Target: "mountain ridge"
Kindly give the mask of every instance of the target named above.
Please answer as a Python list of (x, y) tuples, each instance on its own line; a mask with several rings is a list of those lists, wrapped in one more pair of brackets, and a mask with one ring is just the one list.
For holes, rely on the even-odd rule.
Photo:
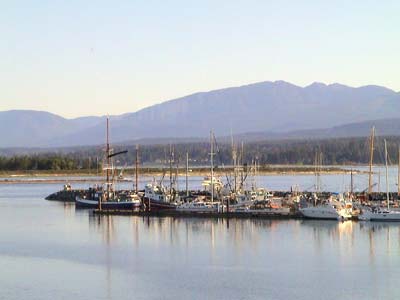
[[(231, 134), (244, 134), (254, 132), (270, 132), (278, 136), (283, 136), (290, 132), (300, 132), (306, 130), (317, 130), (348, 124), (377, 120), (396, 118), (400, 108), (400, 94), (385, 87), (374, 85), (351, 87), (337, 83), (327, 84), (318, 82), (302, 87), (282, 80), (278, 81), (266, 81), (239, 86), (219, 89), (206, 92), (199, 92), (162, 102), (137, 111), (114, 116), (110, 116), (112, 140), (117, 143), (129, 140), (165, 138), (165, 137), (186, 138), (207, 137), (211, 128), (219, 137)], [(23, 110), (0, 111), (0, 135), (2, 139), (0, 147), (33, 147), (37, 146), (50, 147), (101, 144), (104, 139), (105, 116), (91, 116), (68, 119), (48, 112)]]

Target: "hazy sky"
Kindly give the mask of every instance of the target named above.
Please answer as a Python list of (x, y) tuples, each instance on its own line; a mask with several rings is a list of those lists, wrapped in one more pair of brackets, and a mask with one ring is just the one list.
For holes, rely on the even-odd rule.
[(233, 1), (167, 1), (78, 1), (70, 0), (0, 1), (0, 110), (17, 109), (47, 110), (69, 118), (85, 115), (117, 114), (134, 111), (159, 102), (196, 92), (269, 80), (283, 80), (304, 86), (316, 81), (328, 83), (338, 82), (354, 86), (370, 84), (384, 85), (395, 90), (400, 91), (400, 1)]

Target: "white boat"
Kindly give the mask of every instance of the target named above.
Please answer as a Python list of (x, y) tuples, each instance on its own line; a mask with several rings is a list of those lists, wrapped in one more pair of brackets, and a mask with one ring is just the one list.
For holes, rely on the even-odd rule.
[(177, 206), (176, 210), (178, 211), (185, 212), (217, 212), (218, 210), (218, 204), (214, 204), (201, 201), (193, 201), (191, 202), (187, 202)]
[(362, 208), (362, 212), (358, 217), (358, 219), (362, 221), (399, 221), (400, 223), (400, 211), (394, 210), (385, 209), (378, 207), (374, 207), (370, 208), (368, 207), (364, 207)]
[(290, 208), (288, 207), (282, 207), (276, 208), (270, 207), (268, 208), (256, 209), (248, 207), (239, 207), (241, 208), (237, 208), (234, 210), (235, 212), (249, 214), (263, 216), (261, 215), (276, 216), (286, 216), (290, 215)]
[(344, 207), (339, 203), (331, 201), (328, 201), (328, 203), (302, 208), (299, 209), (300, 213), (306, 218), (317, 219), (325, 219), (346, 220), (351, 219), (352, 215), (350, 210)]

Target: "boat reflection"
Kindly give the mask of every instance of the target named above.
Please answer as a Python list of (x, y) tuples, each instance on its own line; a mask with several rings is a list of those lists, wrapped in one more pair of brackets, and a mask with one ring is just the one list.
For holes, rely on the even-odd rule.
[(254, 219), (212, 219), (204, 218), (144, 217), (90, 216), (89, 221), (93, 231), (101, 237), (103, 242), (111, 248), (117, 243), (128, 243), (137, 252), (141, 252), (146, 245), (152, 244), (151, 255), (158, 255), (166, 246), (175, 249), (189, 260), (194, 248), (208, 252), (211, 261), (218, 259), (223, 251), (228, 248), (235, 255), (235, 259), (245, 259), (246, 255), (261, 255), (267, 251), (275, 251), (278, 245), (287, 244), (296, 249), (303, 249), (300, 251), (313, 251), (317, 254), (333, 253), (341, 262), (346, 263), (356, 256), (362, 256), (374, 263), (377, 253), (383, 252), (391, 256), (400, 251), (400, 224), (389, 223), (318, 220), (276, 220)]

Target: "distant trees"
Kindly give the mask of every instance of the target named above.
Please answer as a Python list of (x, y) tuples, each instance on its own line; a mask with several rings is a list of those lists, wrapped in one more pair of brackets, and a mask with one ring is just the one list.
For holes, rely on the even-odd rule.
[(83, 169), (96, 168), (96, 161), (94, 161), (95, 165), (91, 161), (90, 166), (88, 159), (82, 158), (76, 158), (66, 155), (56, 155), (58, 156), (42, 154), (44, 155), (36, 155), (30, 156), (26, 155), (22, 156), (2, 157), (0, 155), (0, 170), (5, 171), (13, 171), (36, 170), (70, 170)]
[[(313, 165), (316, 152), (321, 152), (323, 157), (323, 164), (327, 165), (350, 164), (367, 164), (369, 160), (369, 147), (368, 138), (363, 138), (349, 138), (317, 140), (296, 140), (274, 141), (263, 141), (244, 144), (243, 163), (251, 163), (255, 158), (260, 165), (271, 164), (286, 164)], [(59, 170), (94, 169), (101, 165), (104, 154), (103, 148), (98, 147), (76, 149), (71, 152), (44, 153), (29, 155), (0, 156), (0, 170)], [(188, 151), (191, 165), (209, 165), (210, 143), (200, 143), (169, 145), (144, 145), (140, 147), (140, 164), (150, 164), (167, 165), (170, 158), (170, 151), (174, 153), (174, 165), (184, 166), (187, 152)], [(216, 144), (215, 166), (219, 166), (232, 164), (231, 144)], [(127, 154), (115, 157), (115, 164), (120, 166), (129, 165), (134, 165), (136, 152), (134, 144), (130, 146), (116, 146), (113, 151), (128, 150)], [(400, 137), (387, 137), (390, 163), (397, 163), (398, 148)], [(384, 163), (383, 146), (383, 138), (379, 138), (375, 142), (374, 164)]]

